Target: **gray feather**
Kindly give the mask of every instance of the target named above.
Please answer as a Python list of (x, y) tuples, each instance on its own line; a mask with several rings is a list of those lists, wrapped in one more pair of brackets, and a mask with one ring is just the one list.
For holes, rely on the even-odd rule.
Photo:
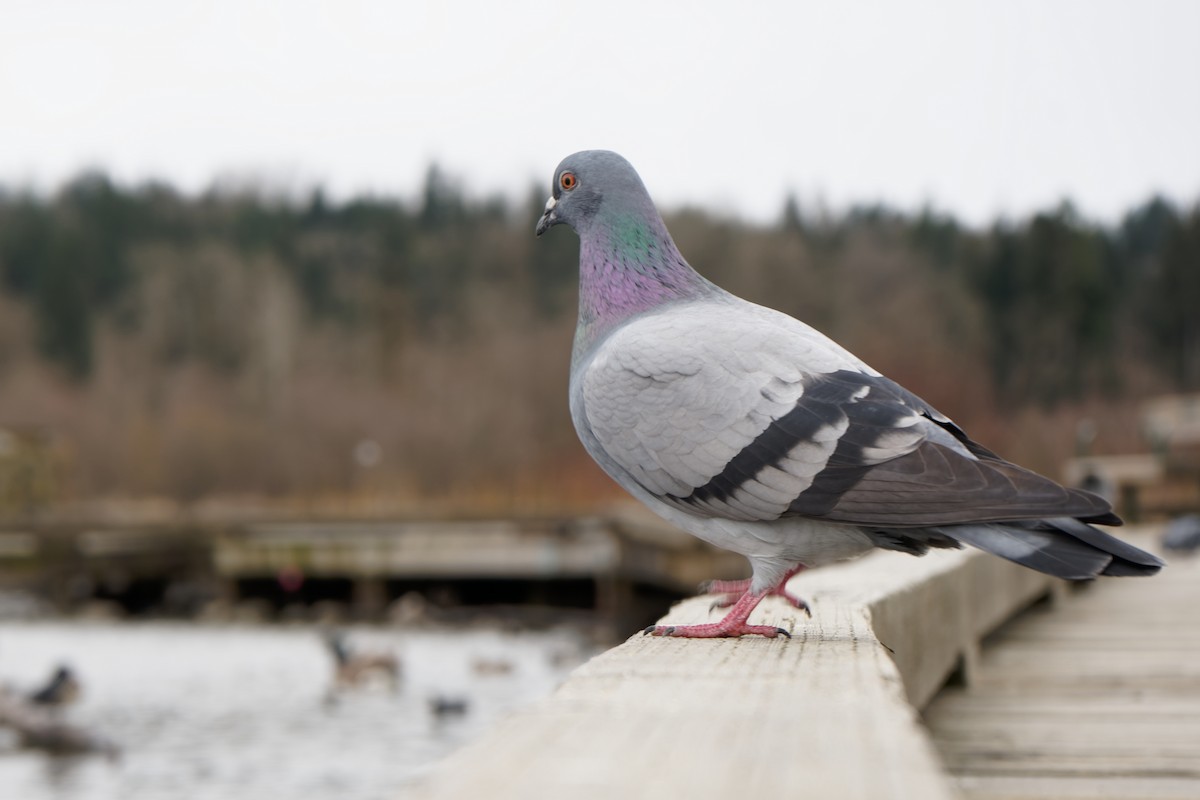
[(1140, 576), (1155, 574), (1164, 565), (1160, 559), (1074, 519), (1058, 518), (1031, 522), (992, 523), (980, 525), (964, 525), (935, 529), (938, 533), (1039, 571), (1065, 579), (1082, 580), (1104, 575), (1117, 576)]

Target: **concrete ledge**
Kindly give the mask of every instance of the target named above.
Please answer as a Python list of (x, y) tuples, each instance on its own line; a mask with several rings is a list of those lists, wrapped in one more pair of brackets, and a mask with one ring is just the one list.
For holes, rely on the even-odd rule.
[[(774, 597), (763, 602), (751, 621), (788, 628), (794, 639), (680, 640), (635, 636), (580, 667), (550, 699), (505, 721), (482, 739), (447, 759), (406, 796), (421, 798), (666, 798), (794, 797), (934, 800), (955, 796), (916, 713), (958, 667), (969, 676), (982, 637), (1052, 588), (1056, 581), (976, 551), (936, 552), (920, 559), (893, 553), (874, 553), (858, 561), (801, 574), (790, 585), (813, 606), (812, 620)], [(692, 598), (672, 608), (663, 620), (677, 624), (715, 619), (710, 598)]]

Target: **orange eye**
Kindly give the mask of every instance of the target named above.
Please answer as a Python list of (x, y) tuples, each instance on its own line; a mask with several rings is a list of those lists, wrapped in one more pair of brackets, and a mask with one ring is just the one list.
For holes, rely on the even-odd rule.
[(559, 178), (560, 185), (563, 190), (569, 191), (575, 188), (578, 182), (576, 176), (571, 172), (563, 172)]

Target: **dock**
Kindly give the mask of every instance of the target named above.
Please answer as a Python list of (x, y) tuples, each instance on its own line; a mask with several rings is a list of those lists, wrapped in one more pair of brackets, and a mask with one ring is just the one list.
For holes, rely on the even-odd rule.
[[(772, 796), (834, 799), (987, 797), (1200, 797), (1200, 736), (1194, 735), (1200, 671), (1195, 644), (1181, 645), (1176, 627), (1197, 624), (1185, 618), (1200, 597), (1195, 566), (1181, 566), (1175, 579), (1104, 580), (1076, 594), (1066, 584), (976, 551), (935, 552), (921, 559), (880, 552), (848, 564), (801, 574), (790, 585), (813, 609), (811, 620), (779, 599), (765, 600), (750, 621), (788, 628), (792, 639), (676, 640), (635, 635), (576, 670), (551, 699), (515, 716), (441, 764), (403, 796), (428, 800), (456, 798), (718, 798)], [(1027, 672), (1044, 673), (1042, 681), (1075, 690), (1093, 680), (1095, 690), (1119, 661), (1132, 671), (1125, 681), (1141, 691), (1094, 707), (1074, 723), (1069, 705), (1049, 722), (1030, 717), (1037, 738), (1015, 746), (1036, 758), (1059, 735), (1066, 749), (1086, 742), (1097, 749), (1094, 764), (1118, 755), (1117, 765), (1089, 771), (1085, 762), (1059, 787), (1076, 794), (1014, 794), (1019, 773), (1001, 768), (1003, 784), (988, 784), (981, 773), (1008, 759), (996, 746), (1010, 737), (992, 727), (1007, 705), (1004, 698), (974, 701), (994, 714), (963, 722), (954, 708), (993, 684), (1019, 697)], [(1032, 607), (1035, 619), (1052, 619), (1064, 639), (1086, 643), (1078, 654), (1042, 652), (1032, 639), (1018, 656), (1000, 655), (1004, 637)], [(1158, 690), (1164, 698), (1126, 738), (1144, 738), (1123, 751), (1089, 725), (1090, 717), (1119, 716)], [(1173, 794), (1123, 794), (1107, 782), (1118, 771), (1162, 779)], [(674, 606), (661, 622), (688, 623), (712, 620), (711, 598), (698, 597)], [(1132, 639), (1097, 646), (1106, 621), (1127, 620)], [(1037, 713), (1053, 714), (1055, 701), (1027, 701)], [(1015, 659), (1029, 665), (1014, 673), (1002, 665)], [(1175, 605), (1169, 616), (1156, 616), (1162, 603)], [(929, 709), (934, 733), (923, 722), (921, 710)]]
[(283, 612), (312, 616), (319, 607), (358, 620), (386, 620), (389, 608), (403, 597), (421, 596), (427, 607), (463, 615), (500, 606), (527, 619), (586, 615), (607, 631), (623, 631), (654, 621), (661, 609), (713, 575), (741, 576), (749, 572), (743, 558), (714, 548), (649, 516), (616, 512), (600, 516), (509, 519), (132, 519), (14, 520), (0, 523), (0, 587), (28, 590), (67, 614), (102, 603), (115, 613), (192, 616), (205, 607), (252, 608), (270, 618)]
[(1076, 798), (1200, 799), (1200, 561), (1200, 557), (1179, 557), (1154, 579), (1098, 581), (1017, 619), (987, 642), (971, 685), (947, 688), (924, 712), (939, 752), (961, 795), (969, 800), (1061, 800)]
[(429, 520), (248, 523), (215, 538), (212, 563), (229, 596), (242, 596), (264, 587), (278, 596), (277, 576), (291, 569), (309, 586), (324, 587), (326, 596), (338, 596), (360, 616), (379, 618), (388, 604), (410, 591), (449, 597), (456, 606), (572, 606), (593, 612), (610, 630), (622, 630), (651, 621), (665, 602), (690, 593), (711, 574), (746, 571), (743, 558), (711, 547), (660, 522), (636, 516), (593, 517), (510, 520)]

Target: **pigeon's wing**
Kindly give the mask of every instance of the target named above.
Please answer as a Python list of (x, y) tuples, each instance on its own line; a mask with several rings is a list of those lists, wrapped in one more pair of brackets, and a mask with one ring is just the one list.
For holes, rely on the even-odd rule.
[(582, 423), (621, 481), (634, 483), (663, 502), (696, 514), (740, 520), (770, 520), (795, 515), (880, 527), (911, 527), (972, 521), (1057, 516), (1103, 517), (1110, 509), (1100, 498), (1067, 489), (1009, 463), (969, 440), (951, 421), (814, 330), (785, 315), (755, 306), (700, 303), (672, 307), (633, 320), (607, 338), (577, 376)]
[[(818, 390), (829, 394), (850, 422), (827, 463), (811, 484), (790, 505), (787, 513), (880, 528), (918, 527), (1053, 517), (1075, 517), (1108, 524), (1121, 524), (1108, 503), (1096, 495), (1068, 488), (1005, 460), (969, 439), (961, 429), (918, 397), (886, 378), (841, 372), (822, 377)], [(880, 452), (880, 443), (896, 442), (897, 432), (908, 429), (920, 435)], [(857, 386), (862, 396), (847, 403), (839, 399), (851, 396)], [(809, 402), (818, 402), (810, 393)]]

